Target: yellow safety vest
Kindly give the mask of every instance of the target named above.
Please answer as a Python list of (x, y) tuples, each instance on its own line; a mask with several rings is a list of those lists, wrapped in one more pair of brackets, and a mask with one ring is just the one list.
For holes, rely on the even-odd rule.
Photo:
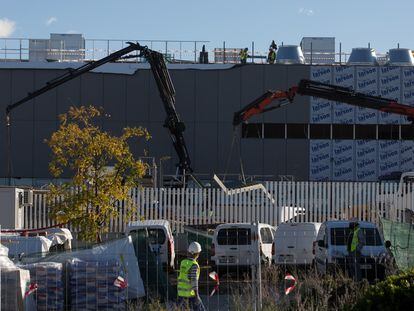
[(359, 242), (358, 235), (358, 233), (360, 229), (359, 226), (355, 231), (354, 229), (351, 245), (351, 252), (355, 252), (357, 248), (357, 246)]
[(240, 56), (241, 60), (243, 60), (247, 59), (247, 52), (243, 50), (240, 52)]
[(197, 280), (199, 279), (200, 269), (199, 265), (195, 259), (185, 259), (181, 261), (181, 262), (177, 285), (178, 295), (179, 297), (183, 297), (188, 298), (195, 297), (195, 292), (192, 288), (188, 275), (191, 268), (194, 264), (197, 265)]

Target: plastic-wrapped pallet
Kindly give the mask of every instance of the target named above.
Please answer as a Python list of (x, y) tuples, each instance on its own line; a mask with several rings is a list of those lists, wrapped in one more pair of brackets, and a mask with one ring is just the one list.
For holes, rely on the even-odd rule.
[(71, 310), (125, 310), (125, 288), (115, 285), (115, 281), (123, 274), (120, 264), (117, 260), (105, 261), (82, 261), (74, 259), (70, 263), (70, 292)]
[[(31, 297), (25, 298), (25, 293), (30, 282), (30, 275), (28, 270), (21, 269), (15, 266), (15, 264), (7, 257), (8, 253), (8, 249), (0, 244), (0, 310), (7, 311), (24, 310), (25, 305), (28, 306), (28, 302)], [(25, 299), (27, 300), (25, 304)]]
[(28, 269), (30, 273), (31, 282), (37, 283), (37, 289), (34, 293), (34, 299), (35, 299), (38, 311), (48, 310), (55, 311), (63, 310), (64, 306), (64, 287), (62, 277), (62, 263), (46, 262), (24, 265), (23, 268)]

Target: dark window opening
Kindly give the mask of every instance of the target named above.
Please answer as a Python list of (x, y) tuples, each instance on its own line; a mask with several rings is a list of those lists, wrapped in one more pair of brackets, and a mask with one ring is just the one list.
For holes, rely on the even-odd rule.
[(218, 245), (250, 245), (251, 243), (251, 230), (247, 228), (231, 228), (227, 229), (220, 229), (217, 235), (217, 241)]
[(307, 139), (308, 137), (308, 124), (287, 124), (287, 138), (290, 139)]
[(378, 125), (378, 139), (383, 140), (395, 139), (399, 139), (399, 126), (397, 125), (393, 125), (389, 124), (385, 125), (380, 124), (382, 125)]
[(366, 140), (374, 140), (377, 138), (376, 135), (376, 125), (365, 125), (367, 124), (362, 125), (358, 124), (359, 125), (355, 125), (355, 139)]
[[(331, 244), (334, 245), (347, 245), (348, 239), (350, 236), (351, 230), (348, 228), (332, 228), (331, 231)], [(380, 235), (377, 229), (371, 228), (361, 228), (364, 238), (365, 236), (365, 241), (364, 245), (371, 246), (377, 246), (382, 245), (382, 243)]]
[(264, 138), (275, 138), (284, 139), (285, 137), (285, 126), (284, 124), (266, 123), (262, 126), (264, 126)]
[(273, 237), (271, 232), (269, 228), (261, 228), (260, 231), (262, 242), (264, 244), (272, 244), (273, 242)]
[(244, 124), (243, 122), (242, 127), (242, 138), (262, 138), (262, 124), (260, 123)]
[(351, 124), (333, 124), (333, 134), (332, 132), (333, 137), (331, 138), (336, 139), (353, 139), (353, 125)]
[(408, 125), (401, 125), (401, 139), (406, 140), (414, 140), (414, 125), (410, 124)]
[(330, 124), (311, 124), (310, 127), (310, 138), (313, 139), (330, 139)]

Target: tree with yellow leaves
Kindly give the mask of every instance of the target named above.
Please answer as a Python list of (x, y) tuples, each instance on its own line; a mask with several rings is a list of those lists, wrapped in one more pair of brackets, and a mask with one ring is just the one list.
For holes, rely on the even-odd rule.
[(129, 147), (129, 142), (133, 139), (150, 139), (149, 134), (146, 129), (139, 127), (124, 127), (121, 137), (113, 136), (101, 129), (94, 121), (98, 118), (103, 116), (103, 110), (92, 106), (83, 107), (71, 107), (67, 113), (60, 115), (60, 127), (46, 142), (52, 151), (52, 159), (49, 165), (50, 172), (55, 178), (59, 178), (65, 173), (71, 175), (71, 181), (60, 184), (52, 184), (50, 188), (51, 216), (59, 222), (68, 222), (79, 228), (79, 238), (88, 241), (101, 241), (101, 234), (107, 231), (110, 217), (118, 217), (117, 202), (122, 202), (125, 209), (131, 212), (134, 208), (130, 195), (130, 189), (139, 185), (147, 167), (142, 161), (135, 159)]

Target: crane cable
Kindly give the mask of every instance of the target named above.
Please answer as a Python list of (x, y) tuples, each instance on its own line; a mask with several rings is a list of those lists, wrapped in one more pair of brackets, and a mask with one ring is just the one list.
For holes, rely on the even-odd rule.
[[(236, 126), (233, 128), (233, 132), (231, 145), (230, 150), (226, 163), (225, 172), (223, 178), (223, 182), (225, 181), (228, 171), (233, 152), (235, 146), (236, 140), (238, 137), (238, 126)], [(239, 156), (240, 172), (241, 170), (243, 184), (246, 184), (246, 180), (244, 171), (244, 167), (242, 158), (241, 153), (241, 149), (239, 145)]]

